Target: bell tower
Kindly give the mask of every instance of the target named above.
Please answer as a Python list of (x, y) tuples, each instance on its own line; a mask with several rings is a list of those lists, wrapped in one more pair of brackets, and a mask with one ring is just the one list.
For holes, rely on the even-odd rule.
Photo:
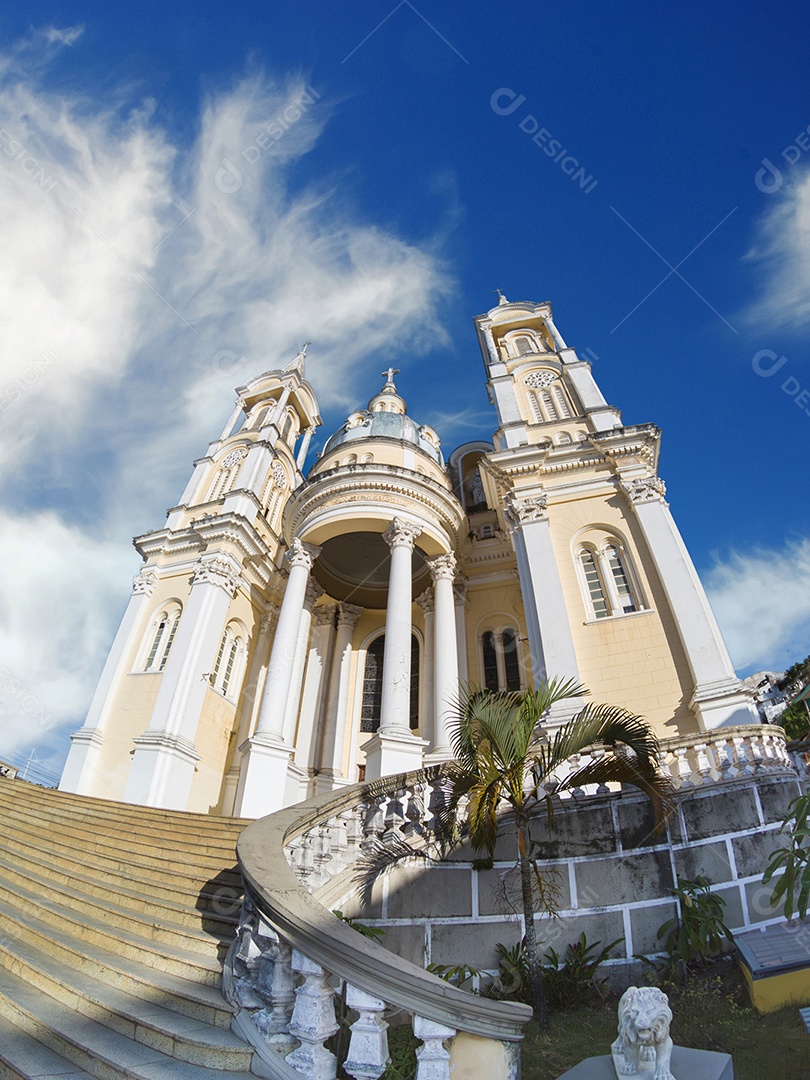
[(703, 588), (665, 500), (665, 487), (657, 472), (661, 431), (652, 424), (624, 426), (620, 411), (606, 401), (593, 376), (591, 366), (567, 346), (554, 322), (550, 303), (510, 303), (502, 294), (496, 307), (475, 319), (490, 395), (498, 420), (493, 452), (483, 457), (482, 470), (489, 505), (497, 508), (502, 527), (510, 532), (516, 555), (535, 680), (542, 676), (576, 678), (590, 689), (595, 700), (616, 700), (653, 720), (662, 735), (758, 721), (755, 708), (737, 678)]
[[(169, 808), (208, 810), (221, 802), (223, 777), (234, 750), (237, 711), (251, 712), (244, 693), (254, 673), (247, 670), (247, 660), (267, 647), (278, 575), (275, 566), (282, 553), (281, 520), (287, 499), (303, 482), (302, 471), (311, 436), (321, 422), (315, 395), (305, 377), (306, 345), (285, 368), (267, 372), (239, 389), (234, 409), (221, 434), (198, 461), (178, 504), (169, 510), (164, 528), (135, 538), (135, 546), (145, 560), (82, 729), (75, 733), (60, 786), (63, 790)], [(135, 744), (129, 755), (121, 751)]]

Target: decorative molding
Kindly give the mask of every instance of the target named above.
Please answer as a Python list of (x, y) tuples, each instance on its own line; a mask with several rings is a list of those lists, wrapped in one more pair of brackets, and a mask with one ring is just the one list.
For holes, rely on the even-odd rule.
[(327, 626), (334, 627), (336, 611), (338, 606), (334, 604), (328, 604), (326, 605), (316, 606), (313, 611), (313, 621), (318, 626)]
[(311, 571), (314, 561), (320, 553), (321, 548), (313, 545), (302, 542), (299, 537), (295, 537), (290, 545), (290, 547), (285, 557), (289, 563), (290, 567), (302, 566), (306, 567), (307, 571)]
[(151, 597), (158, 583), (158, 577), (153, 571), (143, 571), (134, 577), (132, 588), (133, 595), (145, 595)]
[(643, 502), (654, 501), (663, 501), (666, 493), (665, 483), (657, 476), (638, 477), (629, 482), (622, 482), (622, 487), (633, 504)]
[(271, 470), (274, 483), (276, 487), (282, 490), (286, 488), (287, 484), (287, 476), (284, 468), (279, 461), (274, 461)]
[(319, 598), (324, 595), (325, 590), (322, 587), (313, 577), (310, 577), (306, 587), (304, 605), (311, 610), (314, 606)]
[(453, 580), (456, 573), (456, 560), (455, 555), (451, 552), (426, 561), (431, 574), (432, 580), (435, 582), (441, 579), (446, 579)]
[(244, 459), (247, 455), (247, 450), (243, 447), (239, 447), (229, 452), (220, 462), (220, 468), (228, 469), (236, 465)]
[(222, 556), (215, 556), (200, 561), (195, 568), (191, 580), (191, 586), (193, 587), (199, 584), (211, 584), (223, 588), (231, 597), (235, 596), (240, 587), (246, 583), (238, 569), (230, 559)]
[(268, 608), (267, 612), (261, 616), (259, 623), (259, 630), (260, 634), (267, 634), (276, 624), (280, 611), (280, 605), (275, 603), (271, 603)]
[(513, 532), (527, 525), (547, 520), (548, 496), (545, 492), (532, 498), (520, 499), (513, 494), (507, 497), (504, 514)]
[(453, 588), (455, 606), (466, 606), (469, 599), (467, 581), (455, 582)]
[(434, 596), (432, 588), (428, 588), (416, 598), (416, 603), (422, 611), (424, 615), (432, 614), (434, 611)]
[(535, 371), (531, 372), (524, 377), (523, 381), (526, 386), (535, 389), (547, 388), (559, 379), (555, 372), (547, 371)]
[(347, 626), (353, 629), (364, 609), (360, 606), (350, 604), (342, 601), (337, 607), (338, 609), (337, 622), (338, 626)]
[(422, 526), (401, 518), (395, 517), (382, 535), (383, 539), (392, 550), (398, 547), (406, 547), (412, 551), (417, 537), (422, 533)]

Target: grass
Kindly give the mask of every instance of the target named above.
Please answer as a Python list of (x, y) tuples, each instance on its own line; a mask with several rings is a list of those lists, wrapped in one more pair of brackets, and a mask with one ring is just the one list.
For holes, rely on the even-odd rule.
[[(684, 985), (679, 987), (664, 986), (674, 1015), (671, 1033), (674, 1042), (679, 1045), (732, 1054), (735, 1080), (806, 1080), (810, 1075), (810, 1036), (799, 1016), (797, 1006), (762, 1016), (751, 1007), (745, 985), (734, 960), (725, 958), (698, 972), (690, 972)], [(551, 1029), (545, 1034), (534, 1024), (530, 1025), (524, 1042), (522, 1080), (554, 1080), (585, 1057), (607, 1054), (616, 1035), (618, 998), (610, 997), (607, 1001), (552, 1015)]]

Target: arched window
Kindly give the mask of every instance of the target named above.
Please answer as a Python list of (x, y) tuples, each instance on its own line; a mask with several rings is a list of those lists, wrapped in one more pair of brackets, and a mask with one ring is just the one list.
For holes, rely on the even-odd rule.
[(288, 408), (285, 412), (281, 430), (281, 439), (285, 441), (291, 446), (293, 446), (298, 435), (299, 431), (299, 423), (297, 415), (293, 409)]
[(481, 635), (481, 656), (484, 686), (490, 690), (521, 690), (521, 669), (517, 633), (511, 626), (496, 631), (488, 630)]
[(577, 556), (590, 619), (599, 619), (632, 613), (644, 609), (640, 588), (633, 573), (625, 547), (617, 538), (610, 534), (597, 532), (578, 548)]
[(534, 330), (523, 329), (510, 332), (505, 336), (504, 341), (508, 349), (508, 354), (514, 357), (519, 357), (545, 350), (545, 345), (543, 341)]
[[(366, 652), (360, 722), (360, 731), (375, 733), (380, 725), (382, 698), (385, 635), (381, 634), (369, 645)], [(413, 634), (411, 640), (410, 726), (412, 730), (419, 727), (419, 639)]]
[(479, 534), (479, 538), (481, 540), (494, 538), (495, 534), (495, 526), (491, 523), (485, 523), (480, 527)]
[(219, 470), (214, 478), (211, 490), (208, 497), (208, 501), (213, 501), (223, 496), (233, 489), (242, 463), (248, 452), (245, 446), (241, 446), (230, 451), (219, 461)]
[(514, 345), (515, 351), (518, 356), (527, 354), (534, 351), (534, 342), (527, 336), (524, 335), (514, 338)]
[(155, 614), (146, 635), (145, 654), (141, 669), (146, 672), (161, 673), (165, 668), (176, 633), (182, 609), (179, 603), (173, 602)]
[(210, 685), (225, 697), (234, 700), (238, 697), (243, 669), (246, 648), (244, 629), (239, 622), (229, 623), (225, 629), (210, 678)]

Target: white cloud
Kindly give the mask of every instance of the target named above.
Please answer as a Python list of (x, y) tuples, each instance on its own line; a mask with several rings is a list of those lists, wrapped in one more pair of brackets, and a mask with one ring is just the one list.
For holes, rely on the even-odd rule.
[(704, 577), (706, 588), (736, 667), (740, 670), (770, 669), (781, 670), (810, 654), (810, 539), (789, 540), (779, 549), (756, 548), (747, 552), (733, 551), (723, 558), (717, 557), (714, 565)]
[(82, 26), (64, 27), (65, 28), (49, 27), (44, 29), (43, 34), (48, 44), (55, 44), (71, 46), (77, 41), (82, 34), (84, 29)]
[(810, 323), (810, 169), (795, 168), (787, 177), (778, 192), (770, 197), (768, 208), (759, 225), (758, 239), (748, 257), (759, 264), (763, 279), (761, 297), (748, 313), (751, 322), (777, 327), (791, 324), (798, 329)]
[[(156, 122), (148, 104), (63, 96), (19, 75), (12, 54), (0, 57), (0, 208), (4, 223), (4, 257), (0, 266), (0, 323), (4, 330), (0, 369), (0, 559), (14, 569), (0, 588), (0, 655), (13, 675), (55, 717), (60, 731), (80, 722), (128, 591), (132, 534), (158, 527), (189, 476), (191, 462), (218, 433), (232, 405), (233, 387), (292, 358), (304, 339), (311, 339), (309, 372), (325, 406), (348, 407), (369, 390), (355, 386), (363, 361), (376, 352), (386, 359), (394, 348), (416, 354), (444, 338), (438, 311), (452, 285), (435, 249), (409, 243), (359, 218), (330, 184), (301, 189), (290, 184), (291, 168), (316, 147), (330, 108), (301, 78), (279, 83), (258, 74), (205, 101), (195, 145), (179, 145)], [(9, 700), (0, 716), (0, 751), (30, 742), (30, 715)], [(38, 37), (54, 46), (75, 43), (79, 31), (51, 29)], [(213, 359), (225, 348), (246, 359), (233, 376)], [(48, 731), (40, 746), (67, 746)]]

